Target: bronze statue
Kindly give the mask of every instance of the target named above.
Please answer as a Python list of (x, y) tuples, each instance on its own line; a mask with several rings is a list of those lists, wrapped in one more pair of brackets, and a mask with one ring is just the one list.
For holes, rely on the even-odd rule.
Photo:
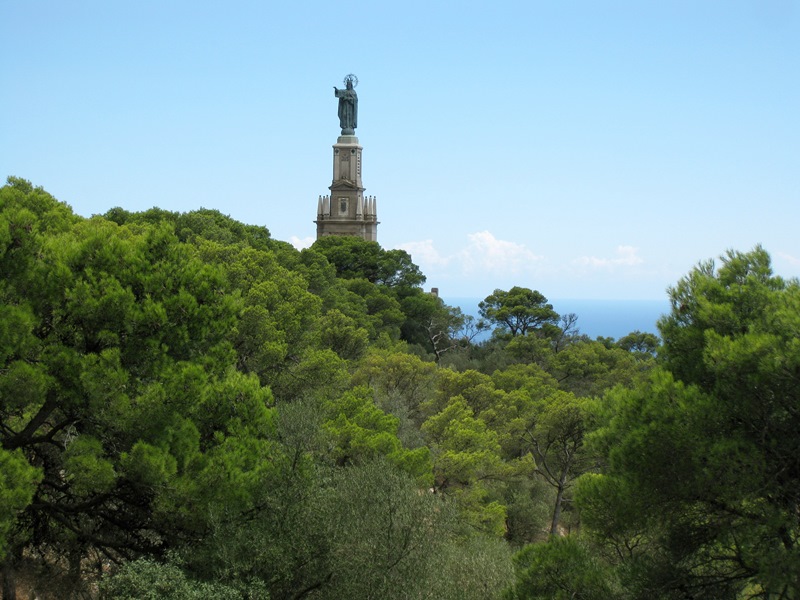
[(341, 135), (354, 135), (357, 124), (358, 98), (354, 88), (358, 83), (358, 79), (354, 74), (349, 74), (344, 79), (345, 89), (338, 89), (334, 85), (335, 95), (339, 100), (338, 109), (341, 131)]

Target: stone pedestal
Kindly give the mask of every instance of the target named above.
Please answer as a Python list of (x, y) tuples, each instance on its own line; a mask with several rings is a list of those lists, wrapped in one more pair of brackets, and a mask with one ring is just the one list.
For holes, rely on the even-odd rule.
[(359, 144), (358, 138), (354, 135), (340, 135), (333, 147), (333, 180), (330, 188), (330, 195), (320, 196), (318, 202), (317, 221), (317, 239), (327, 235), (353, 235), (369, 241), (377, 241), (377, 229), (376, 202), (374, 197), (365, 197), (362, 181), (362, 148)]

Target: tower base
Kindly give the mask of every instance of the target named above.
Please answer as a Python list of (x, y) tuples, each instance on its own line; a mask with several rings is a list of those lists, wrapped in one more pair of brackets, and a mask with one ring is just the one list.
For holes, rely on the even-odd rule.
[(361, 169), (362, 148), (356, 136), (348, 134), (344, 131), (333, 146), (333, 178), (329, 195), (319, 197), (316, 223), (317, 227), (317, 239), (330, 235), (346, 235), (355, 236), (370, 241), (377, 241), (377, 230), (376, 199), (372, 196), (365, 198), (363, 193), (365, 189), (362, 184)]

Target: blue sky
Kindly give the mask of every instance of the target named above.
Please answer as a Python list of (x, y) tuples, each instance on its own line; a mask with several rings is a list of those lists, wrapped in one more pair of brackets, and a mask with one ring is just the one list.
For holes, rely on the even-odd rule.
[(405, 248), (444, 297), (478, 297), (516, 285), (537, 289), (550, 298), (657, 299), (698, 261), (761, 243), (772, 255), (778, 274), (800, 276), (800, 0), (435, 2), (334, 2), (70, 1), (4, 0), (0, 6), (0, 174), (26, 177), (87, 217), (120, 205), (128, 210), (216, 208), (240, 221), (267, 226), (274, 237), (303, 246), (314, 240), (317, 197), (328, 192), (332, 173), (332, 148), (339, 133), (333, 89), (348, 72), (357, 74), (364, 185), (378, 200), (379, 240), (385, 248)]

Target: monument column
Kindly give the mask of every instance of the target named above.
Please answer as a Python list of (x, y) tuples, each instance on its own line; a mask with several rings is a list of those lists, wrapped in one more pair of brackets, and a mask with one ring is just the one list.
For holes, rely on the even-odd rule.
[(335, 95), (339, 100), (339, 114), (341, 133), (333, 147), (333, 177), (329, 195), (319, 196), (317, 214), (317, 239), (327, 235), (353, 235), (369, 241), (377, 241), (377, 230), (376, 201), (374, 197), (365, 197), (362, 181), (362, 148), (355, 134), (357, 123), (357, 106), (358, 100), (355, 90), (359, 80), (352, 74), (344, 78), (345, 89), (340, 90), (334, 87)]

